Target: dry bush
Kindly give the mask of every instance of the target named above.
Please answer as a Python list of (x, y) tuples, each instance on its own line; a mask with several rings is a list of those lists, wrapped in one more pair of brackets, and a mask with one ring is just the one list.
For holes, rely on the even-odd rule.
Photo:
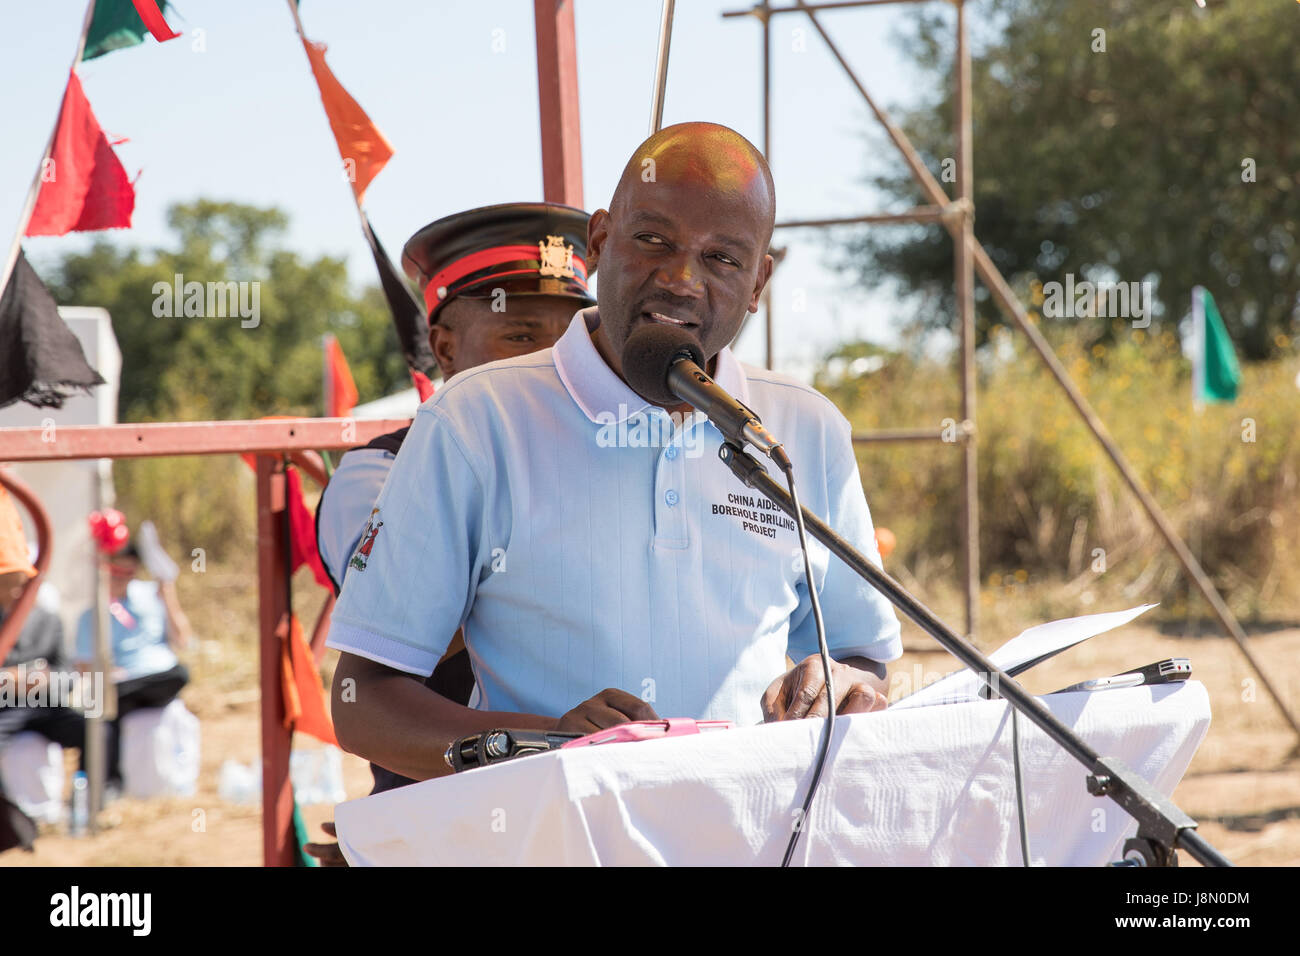
[[(1192, 410), (1189, 365), (1169, 332), (1153, 340), (1139, 330), (1112, 345), (1089, 345), (1085, 329), (1056, 334), (1055, 351), (1141, 478), (1237, 613), (1249, 619), (1294, 617), (1300, 610), (1300, 515), (1295, 501), (1300, 463), (1300, 401), (1293, 353), (1273, 363), (1245, 365), (1238, 402)], [(1005, 334), (995, 343), (996, 358), (981, 355), (977, 399), (981, 578), (989, 589), (1049, 580), (1067, 583), (1066, 599), (1121, 583), (1126, 596), (1163, 602), (1166, 617), (1208, 614), (1198, 595), (1189, 607), (1187, 579), (1136, 500), (1041, 362), (1019, 340)], [(860, 446), (859, 461), (875, 520), (894, 531), (900, 544), (893, 561), (923, 587), (942, 589), (960, 574), (960, 452), (957, 444), (926, 443)], [(897, 354), (874, 374), (818, 382), (859, 429), (941, 426), (944, 420), (960, 418), (957, 376), (951, 365)]]

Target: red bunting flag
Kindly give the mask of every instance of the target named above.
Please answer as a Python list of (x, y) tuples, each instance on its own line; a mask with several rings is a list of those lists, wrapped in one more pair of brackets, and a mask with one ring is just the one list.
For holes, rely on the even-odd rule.
[(323, 566), (316, 539), (314, 514), (305, 503), (302, 490), (301, 478), (297, 469), (290, 466), (287, 470), (287, 504), (291, 529), (291, 574), (304, 564), (309, 567), (315, 580), (323, 587), (332, 591), (332, 584)]
[(172, 31), (154, 0), (132, 0), (133, 5), (147, 28), (158, 42), (164, 42), (180, 36), (179, 32)]
[[(298, 469), (291, 465), (286, 468), (286, 503), (291, 534), (290, 573), (295, 573), (304, 563), (309, 567), (315, 580), (324, 588), (332, 592), (334, 587), (324, 568), (317, 544), (314, 513), (306, 504), (303, 496), (301, 480)], [(255, 473), (257, 469), (257, 455), (245, 452), (239, 456)], [(282, 416), (266, 416), (262, 420), (273, 420)]]
[(66, 89), (51, 152), (41, 171), (42, 182), (34, 210), (26, 230), (26, 236), (61, 235), (71, 232), (130, 227), (135, 199), (134, 189), (86, 100), (77, 73), (72, 71)]

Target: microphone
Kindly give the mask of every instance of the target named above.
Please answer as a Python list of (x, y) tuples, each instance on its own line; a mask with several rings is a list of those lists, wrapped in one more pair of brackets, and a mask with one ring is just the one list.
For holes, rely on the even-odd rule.
[(784, 470), (790, 470), (790, 461), (781, 443), (766, 429), (753, 411), (727, 393), (703, 370), (704, 356), (700, 343), (685, 329), (666, 325), (650, 324), (636, 328), (625, 344), (622, 357), (623, 372), (630, 386), (644, 398), (663, 406), (684, 402), (704, 412), (729, 441), (740, 445), (749, 444), (771, 458)]

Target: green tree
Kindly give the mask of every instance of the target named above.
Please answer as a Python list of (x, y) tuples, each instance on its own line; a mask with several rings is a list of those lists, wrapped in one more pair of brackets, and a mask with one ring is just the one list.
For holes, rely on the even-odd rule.
[[(406, 371), (384, 300), (377, 287), (368, 287), (359, 294), (350, 291), (344, 261), (326, 256), (309, 262), (275, 244), (288, 222), (281, 211), (202, 199), (170, 208), (167, 220), (180, 239), (177, 247), (144, 253), (99, 239), (87, 252), (69, 254), (56, 266), (50, 288), (60, 304), (102, 306), (110, 312), (123, 359), (118, 418), (123, 421), (162, 420), (179, 418), (229, 420), (276, 414), (321, 415), (322, 381), (321, 336), (328, 331), (338, 336), (363, 401), (380, 397), (407, 382)], [(156, 286), (171, 288), (178, 274), (184, 282), (256, 282), (259, 314), (255, 325), (238, 317), (155, 315)]]
[[(1294, 134), (1300, 111), (1300, 62), (1295, 49), (1296, 7), (1257, 0), (1195, 5), (1108, 0), (990, 0), (972, 5), (975, 231), (997, 265), (1021, 289), (1075, 275), (1077, 279), (1153, 282), (1157, 323), (1173, 326), (1188, 313), (1192, 286), (1200, 284), (1212, 289), (1231, 333), (1248, 358), (1264, 359), (1296, 332), (1300, 274), (1296, 243), (1300, 220), (1300, 147)], [(951, 327), (954, 313), (952, 243), (945, 229), (883, 229), (860, 234), (847, 245), (846, 269), (868, 286), (896, 280), (916, 304), (915, 320), (929, 327)], [(911, 59), (933, 83), (931, 93), (900, 122), (937, 178), (952, 155), (952, 14), (923, 13), (906, 41)], [(907, 204), (927, 201), (886, 142), (893, 173), (872, 178), (884, 193)], [(1001, 318), (986, 294), (977, 301), (981, 340)], [(1110, 339), (1126, 320), (1113, 318), (1100, 332)]]
[[(322, 415), (322, 334), (335, 333), (348, 359), (362, 402), (383, 396), (409, 381), (385, 301), (377, 285), (352, 293), (343, 260), (326, 257), (307, 262), (276, 244), (287, 222), (282, 211), (201, 199), (169, 209), (168, 222), (179, 238), (177, 246), (144, 252), (100, 239), (86, 252), (66, 255), (52, 271), (47, 284), (60, 304), (101, 306), (109, 311), (123, 359), (119, 404), (119, 421), (256, 419), (268, 415)], [(133, 526), (147, 517), (156, 523), (164, 540), (185, 563), (201, 547), (208, 559), (248, 566), (255, 551), (255, 506), (251, 471), (234, 455), (118, 460), (113, 469), (120, 504)], [(171, 289), (178, 274), (184, 282), (257, 282), (259, 316), (255, 327), (238, 317), (156, 315), (157, 284)]]

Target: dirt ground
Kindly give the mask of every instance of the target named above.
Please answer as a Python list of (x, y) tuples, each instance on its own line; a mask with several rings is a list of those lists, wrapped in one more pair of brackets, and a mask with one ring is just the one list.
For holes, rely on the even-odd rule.
[[(1032, 692), (1048, 692), (1072, 682), (1113, 673), (1170, 656), (1190, 657), (1197, 678), (1207, 685), (1214, 714), (1209, 732), (1174, 797), (1179, 806), (1201, 824), (1200, 833), (1240, 866), (1300, 865), (1300, 757), (1296, 756), (1296, 741), (1262, 687), (1253, 684), (1251, 672), (1235, 644), (1219, 635), (1194, 638), (1163, 633), (1159, 628), (1131, 626), (1098, 637), (1034, 669), (1022, 679)], [(220, 680), (203, 678), (214, 671), (198, 663), (195, 680), (182, 696), (202, 721), (202, 770), (195, 797), (144, 801), (121, 799), (102, 814), (103, 831), (92, 837), (74, 839), (58, 829), (46, 829), (32, 854), (12, 850), (0, 857), (0, 866), (260, 865), (261, 860), (260, 807), (225, 804), (216, 793), (219, 769), (226, 758), (255, 764), (259, 755), (259, 724), (256, 686), (246, 665), (239, 687), (231, 687), (229, 667)], [(1252, 649), (1293, 708), (1300, 708), (1300, 627), (1254, 632)], [(905, 632), (905, 657), (891, 666), (899, 690), (912, 675), (952, 671), (956, 663), (918, 634)], [(368, 768), (360, 759), (344, 754), (344, 781), (349, 798), (365, 795), (371, 782)], [(314, 839), (320, 836), (319, 824), (332, 816), (331, 806), (304, 806), (303, 816)], [(1196, 865), (1183, 853), (1183, 865)]]

